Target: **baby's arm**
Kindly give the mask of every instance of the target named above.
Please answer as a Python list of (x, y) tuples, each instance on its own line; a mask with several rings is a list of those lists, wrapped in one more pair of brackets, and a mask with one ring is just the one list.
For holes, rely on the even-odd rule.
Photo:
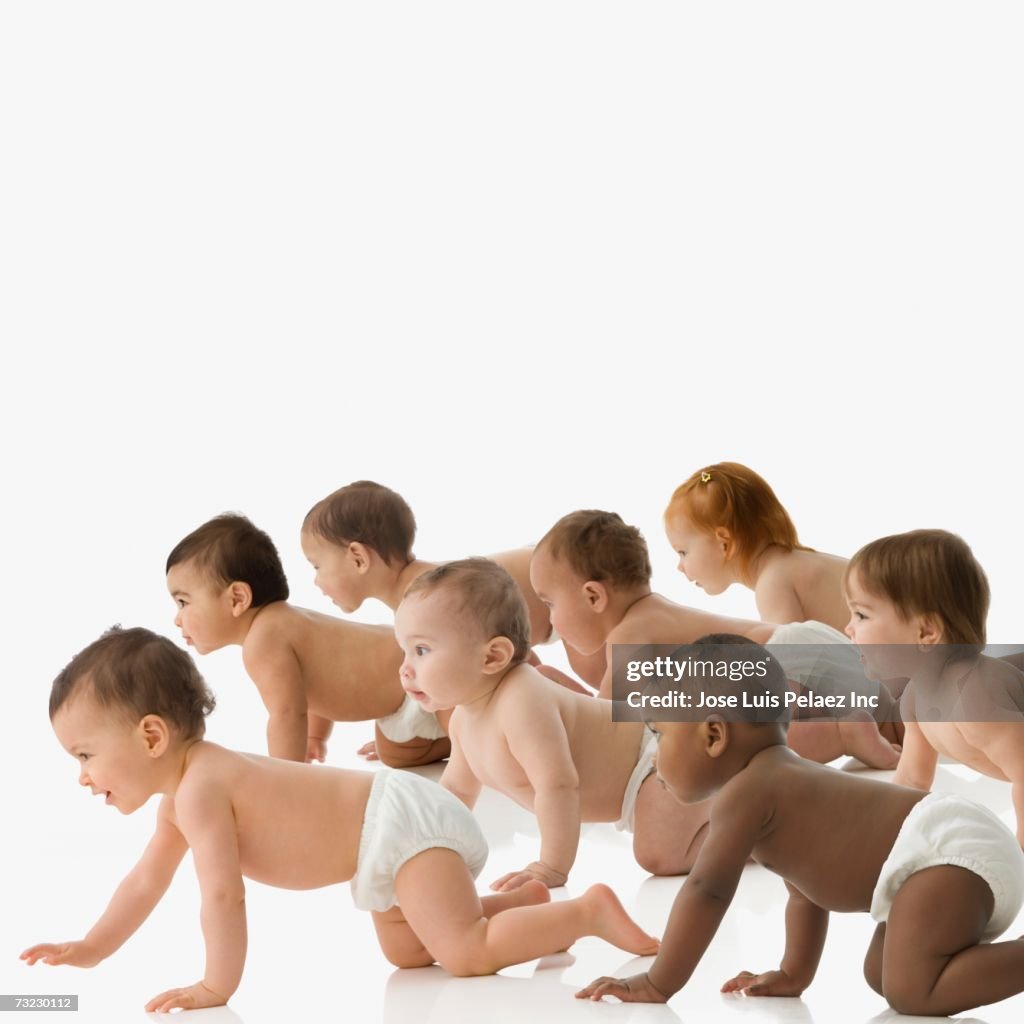
[(1022, 728), (1020, 721), (993, 725), (993, 739), (991, 744), (987, 744), (984, 752), (989, 758), (1003, 773), (1010, 782), (1012, 789), (1012, 797), (1016, 819), (1016, 834), (1019, 842), (1024, 849), (1024, 748)]
[(331, 720), (309, 712), (308, 717), (308, 730), (306, 756), (304, 760), (308, 762), (317, 761), (324, 762), (326, 757), (327, 743), (333, 729), (334, 724)]
[(450, 756), (439, 783), (461, 800), (472, 811), (483, 787), (474, 773), (465, 755), (458, 738), (459, 725), (454, 715), (448, 725), (451, 748)]
[(893, 780), (895, 784), (926, 791), (930, 789), (933, 783), (939, 755), (924, 735), (918, 723), (912, 720), (906, 720), (902, 750)]
[(57, 944), (37, 944), (24, 951), (21, 956), (30, 966), (40, 960), (51, 965), (66, 964), (83, 967), (94, 966), (113, 953), (140, 927), (166, 891), (188, 847), (185, 838), (173, 822), (170, 798), (165, 797), (159, 808), (155, 832), (139, 861), (119, 885), (103, 914), (83, 940)]
[(168, 990), (151, 1000), (145, 1007), (147, 1012), (165, 1012), (177, 1008), (191, 1009), (225, 1004), (240, 982), (246, 953), (247, 939), (244, 892), (239, 856), (237, 830), (230, 794), (220, 780), (207, 775), (179, 788), (177, 813), (182, 830), (191, 847), (201, 892), (201, 921), (206, 949), (206, 966), (203, 980), (185, 988)]
[(505, 694), (498, 708), (499, 722), (510, 752), (525, 774), (533, 793), (533, 805), (541, 836), (540, 858), (521, 871), (508, 873), (492, 883), (491, 888), (498, 891), (512, 890), (535, 878), (552, 887), (564, 885), (575, 860), (580, 834), (580, 805), (579, 778), (573, 760), (566, 728), (555, 700), (545, 697), (539, 686), (519, 686)]
[(829, 918), (828, 911), (813, 903), (790, 883), (786, 882), (789, 898), (786, 910), (786, 944), (780, 969), (759, 974), (743, 971), (723, 985), (721, 992), (741, 991), (752, 996), (799, 996), (810, 984), (814, 977), (824, 948)]
[(293, 647), (279, 635), (272, 634), (255, 636), (252, 629), (243, 649), (243, 660), (247, 671), (253, 680), (270, 715), (267, 728), (268, 751), (270, 756), (302, 762), (306, 760), (309, 725), (308, 705), (299, 662)]
[(649, 972), (624, 979), (599, 978), (577, 994), (577, 998), (600, 1000), (603, 995), (612, 995), (624, 1001), (665, 1002), (687, 982), (713, 938), (732, 899), (746, 863), (769, 811), (761, 798), (748, 787), (724, 788), (713, 805), (707, 838), (694, 866), (674, 901), (660, 949)]

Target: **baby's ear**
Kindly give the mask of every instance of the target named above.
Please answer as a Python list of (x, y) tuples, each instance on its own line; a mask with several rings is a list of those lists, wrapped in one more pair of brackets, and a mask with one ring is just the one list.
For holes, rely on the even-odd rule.
[(727, 559), (732, 557), (735, 552), (735, 539), (729, 530), (723, 527), (718, 527), (715, 531), (715, 536), (716, 540), (720, 545), (724, 555)]
[(515, 646), (509, 638), (502, 636), (498, 636), (490, 639), (487, 644), (484, 659), (484, 673), (490, 674), (502, 671), (508, 666), (514, 656)]
[(239, 617), (252, 607), (253, 596), (251, 587), (248, 583), (241, 581), (234, 581), (228, 587), (231, 603), (231, 613), (233, 617)]
[(923, 645), (932, 645), (942, 643), (944, 636), (944, 630), (940, 621), (936, 616), (929, 614), (920, 616), (918, 624), (918, 644)]
[(718, 715), (710, 715), (702, 724), (706, 753), (713, 758), (720, 757), (728, 747), (729, 741), (729, 729), (728, 724), (724, 718)]
[(361, 574), (365, 574), (370, 568), (373, 549), (368, 547), (360, 542), (350, 542), (347, 549), (349, 557), (357, 571)]
[(159, 716), (151, 714), (143, 717), (139, 723), (139, 728), (146, 746), (146, 751), (149, 756), (158, 757), (166, 750), (170, 740), (170, 731), (165, 721)]
[(585, 599), (591, 610), (597, 613), (601, 613), (607, 608), (609, 601), (609, 597), (607, 588), (603, 583), (596, 581), (587, 581), (582, 588)]

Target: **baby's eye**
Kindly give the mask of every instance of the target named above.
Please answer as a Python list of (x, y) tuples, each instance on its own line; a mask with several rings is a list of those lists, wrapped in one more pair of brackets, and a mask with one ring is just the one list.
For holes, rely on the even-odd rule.
[(176, 604), (181, 608), (184, 608), (186, 603), (184, 600), (180, 598), (176, 600)]
[(415, 654), (419, 656), (423, 656), (428, 652), (428, 648), (423, 645), (416, 645), (414, 649)]
[(86, 753), (82, 753), (78, 755), (79, 760), (84, 761), (88, 760), (91, 755)]
[(865, 621), (866, 617), (863, 612), (855, 611), (854, 616), (860, 621)]

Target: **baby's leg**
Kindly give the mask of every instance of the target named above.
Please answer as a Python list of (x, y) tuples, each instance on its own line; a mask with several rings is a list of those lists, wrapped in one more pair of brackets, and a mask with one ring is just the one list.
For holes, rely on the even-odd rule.
[(660, 782), (656, 774), (652, 772), (643, 782), (637, 795), (634, 814), (634, 855), (639, 865), (651, 874), (665, 876), (685, 874), (690, 871), (702, 846), (707, 833), (711, 801), (690, 805), (681, 804)]
[(1024, 940), (979, 945), (993, 909), (993, 894), (987, 883), (972, 871), (947, 864), (916, 872), (904, 883), (893, 900), (884, 937), (882, 976), (883, 995), (897, 1012), (925, 1016), (946, 1016), (1005, 999), (1024, 990)]
[(899, 759), (899, 750), (883, 737), (876, 722), (866, 712), (863, 718), (851, 718), (840, 720), (796, 720), (790, 723), (787, 741), (790, 748), (807, 759), (825, 764), (844, 754), (855, 757), (871, 768), (894, 769)]
[[(385, 912), (373, 912), (372, 918), (381, 948), (388, 960), (396, 967), (407, 968), (427, 966), (435, 962), (434, 958), (425, 948), (406, 920), (400, 906), (396, 905)], [(506, 893), (484, 896), (480, 900), (484, 917), (489, 918), (498, 912), (520, 906), (536, 905), (550, 902), (550, 893), (546, 885), (538, 880), (531, 880), (520, 887)]]
[[(458, 854), (448, 849), (431, 848), (404, 863), (396, 878), (395, 888), (406, 921), (423, 946), (442, 967), (459, 976), (492, 974), (504, 967), (564, 950), (584, 935), (596, 935), (635, 955), (654, 955), (659, 943), (632, 921), (610, 889), (601, 885), (592, 886), (581, 898), (538, 905), (514, 905), (487, 918), (468, 867)], [(500, 894), (495, 900), (512, 894)]]
[(863, 968), (865, 980), (876, 993), (883, 996), (883, 955), (886, 927), (885, 923), (881, 923), (877, 926), (866, 954)]

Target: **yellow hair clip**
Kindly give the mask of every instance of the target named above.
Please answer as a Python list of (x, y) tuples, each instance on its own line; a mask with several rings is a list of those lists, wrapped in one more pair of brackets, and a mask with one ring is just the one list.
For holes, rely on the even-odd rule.
[(712, 477), (710, 473), (706, 471), (701, 472), (701, 482), (706, 484), (711, 481)]

